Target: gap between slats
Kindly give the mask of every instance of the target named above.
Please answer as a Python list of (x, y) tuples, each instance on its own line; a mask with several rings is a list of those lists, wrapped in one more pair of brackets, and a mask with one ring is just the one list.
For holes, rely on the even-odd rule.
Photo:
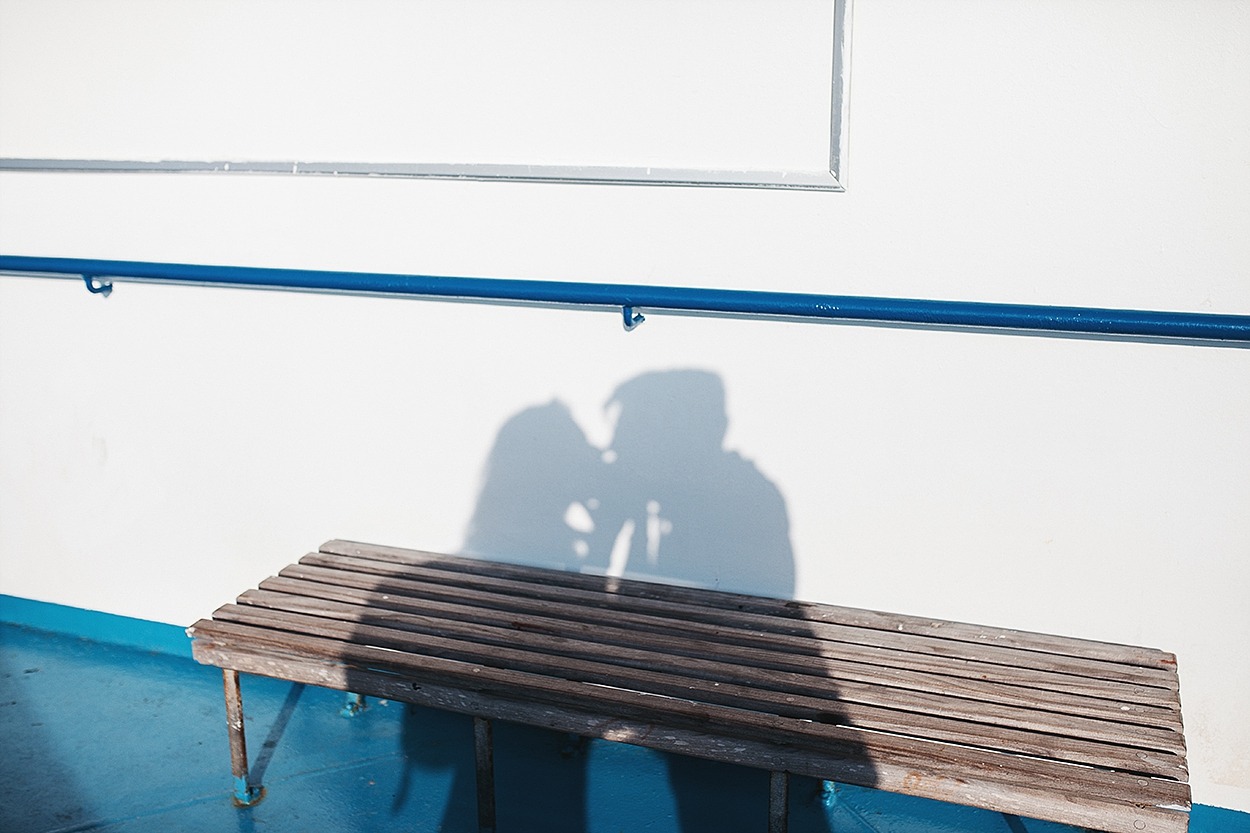
[[(1038, 720), (1042, 715), (1019, 709), (1001, 709), (979, 720), (974, 708), (957, 715), (943, 714), (935, 704), (951, 709), (956, 703), (949, 698), (910, 696), (893, 709), (847, 701), (835, 685), (828, 685), (824, 695), (796, 694), (750, 684), (716, 681), (695, 673), (679, 674), (669, 669), (612, 664), (609, 656), (591, 660), (506, 646), (504, 639), (483, 645), (480, 638), (430, 635), (394, 629), (404, 623), (399, 619), (389, 627), (267, 609), (227, 606), (216, 613), (214, 618), (317, 636), (328, 636), (355, 644), (375, 646), (569, 679), (768, 712), (823, 723), (848, 725), (872, 730), (1174, 778), (1182, 777), (1184, 763), (1176, 753), (1177, 736), (1171, 732), (1130, 727), (1075, 717), (1059, 720)], [(698, 669), (700, 664), (690, 659), (688, 669)]]
[(1110, 678), (1154, 687), (1171, 688), (1175, 677), (1166, 670), (1060, 655), (1010, 646), (978, 644), (888, 630), (870, 630), (832, 623), (798, 620), (747, 612), (725, 611), (685, 603), (625, 596), (602, 590), (593, 591), (476, 574), (453, 574), (433, 568), (389, 564), (360, 558), (312, 553), (300, 560), (302, 564), (468, 589), (474, 589), (501, 595), (525, 594), (534, 599), (591, 606), (607, 606), (614, 610), (785, 635), (798, 635), (851, 644), (866, 644), (911, 652), (926, 653), (1018, 666), (1055, 669), (1100, 679)]
[[(812, 686), (826, 685), (832, 680), (890, 694), (895, 689), (951, 696), (968, 700), (1066, 714), (1074, 714), (1133, 725), (1143, 725), (1180, 731), (1179, 713), (1172, 709), (1086, 695), (1071, 691), (1072, 679), (1055, 675), (1056, 691), (979, 678), (968, 679), (903, 667), (892, 667), (822, 655), (782, 652), (757, 647), (705, 642), (677, 635), (622, 628), (608, 622), (590, 623), (529, 614), (522, 616), (507, 611), (391, 595), (288, 578), (271, 578), (260, 584), (261, 591), (350, 605), (361, 616), (379, 617), (387, 611), (425, 616), (441, 625), (460, 623), (499, 627), (509, 636), (520, 633), (577, 640), (596, 654), (632, 649), (659, 653), (674, 662), (706, 658), (725, 662), (735, 669), (748, 669), (763, 675), (788, 674), (805, 677)], [(249, 604), (255, 591), (248, 591), (238, 601)], [(1117, 692), (1099, 691), (1106, 696)]]
[(1002, 639), (1035, 651), (1168, 670), (1175, 665), (1175, 655), (1157, 649), (985, 626), (795, 600), (777, 599), (699, 588), (690, 588), (634, 579), (619, 579), (489, 560), (333, 539), (319, 547), (320, 553), (358, 557), (401, 565), (427, 566), (452, 572), (514, 578), (590, 590), (601, 590), (610, 585), (615, 594), (652, 599), (678, 601), (721, 610), (757, 613), (803, 621), (827, 622), (855, 627), (930, 636), (976, 644), (993, 644)]
[[(375, 591), (380, 593), (465, 603), (469, 605), (597, 623), (607, 619), (616, 624), (714, 642), (745, 645), (808, 656), (814, 654), (906, 667), (972, 678), (987, 676), (1063, 691), (1072, 690), (1096, 696), (1109, 696), (1170, 708), (1176, 700), (1174, 687), (1143, 686), (1136, 682), (1091, 675), (1088, 663), (1080, 667), (1082, 674), (1071, 673), (1070, 668), (1030, 668), (947, 653), (903, 651), (893, 647), (814, 639), (811, 634), (781, 634), (727, 625), (677, 619), (653, 613), (637, 613), (595, 604), (577, 604), (422, 582), (404, 578), (308, 565), (301, 562), (282, 570), (281, 576)], [(1046, 683), (1050, 674), (1064, 675), (1056, 685)], [(978, 646), (967, 646), (974, 653)]]

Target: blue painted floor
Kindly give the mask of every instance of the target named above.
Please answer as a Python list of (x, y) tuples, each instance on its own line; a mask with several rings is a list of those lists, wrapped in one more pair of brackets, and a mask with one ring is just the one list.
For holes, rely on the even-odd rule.
[[(262, 778), (269, 792), (262, 803), (245, 811), (233, 807), (220, 673), (184, 658), (0, 623), (0, 831), (7, 833), (182, 831), (222, 831), (283, 833), (337, 831), (474, 832), (471, 725), (467, 718), (375, 700), (354, 718), (342, 718), (343, 694), (255, 677), (242, 678), (252, 772)], [(558, 734), (504, 725), (496, 727), (499, 833), (579, 831), (681, 833), (764, 831), (766, 823), (766, 774), (727, 766), (669, 761), (665, 756), (621, 744), (583, 742)], [(793, 833), (940, 833), (1071, 833), (1073, 828), (1027, 820), (1013, 827), (999, 814), (846, 786), (824, 791), (818, 782), (806, 781), (792, 787)], [(1190, 828), (1197, 833), (1243, 830), (1250, 815), (1197, 808)], [(675, 796), (669, 774), (680, 784)]]

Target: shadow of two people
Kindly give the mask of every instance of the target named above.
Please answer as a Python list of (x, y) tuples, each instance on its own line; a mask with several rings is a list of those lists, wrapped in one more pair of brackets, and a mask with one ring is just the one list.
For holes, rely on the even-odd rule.
[[(566, 405), (558, 401), (524, 409), (503, 424), (492, 447), (463, 550), (469, 555), (565, 570), (743, 592), (779, 598), (793, 598), (795, 573), (785, 502), (779, 490), (750, 461), (723, 446), (728, 423), (723, 382), (718, 375), (699, 369), (644, 373), (619, 385), (606, 406), (616, 419), (612, 439), (606, 450), (592, 445)], [(767, 772), (682, 756), (664, 754), (663, 759), (682, 831), (760, 829), (767, 801)], [(542, 809), (542, 830), (585, 830), (588, 744), (553, 732), (517, 727), (513, 730), (534, 765), (527, 772), (545, 771), (532, 795), (550, 797)], [(454, 787), (440, 830), (471, 829), (472, 757), (440, 755), (433, 750), (451, 748), (429, 735), (422, 709), (409, 710), (404, 730), (404, 750), (410, 765), (454, 767)], [(821, 790), (819, 782), (800, 778), (792, 789), (796, 796)], [(827, 830), (823, 813), (814, 813), (802, 829)]]

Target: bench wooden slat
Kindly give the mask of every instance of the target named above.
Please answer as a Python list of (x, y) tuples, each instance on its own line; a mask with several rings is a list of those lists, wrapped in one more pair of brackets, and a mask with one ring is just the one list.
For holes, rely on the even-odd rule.
[[(734, 666), (709, 660), (686, 659), (674, 661), (654, 652), (604, 652), (592, 643), (559, 640), (494, 628), (466, 625), (439, 628), (436, 622), (419, 623), (406, 616), (350, 615), (340, 621), (369, 626), (338, 630), (338, 637), (369, 644), (425, 652), (437, 647), (439, 656), (515, 668), (523, 663), (531, 670), (602, 682), (613, 677), (647, 691), (643, 676), (620, 673), (623, 667), (681, 675), (665, 681), (668, 693), (682, 691), (692, 698), (696, 690), (713, 691), (724, 699), (738, 685), (750, 686), (744, 694), (765, 707), (827, 722), (842, 718), (857, 726), (942, 739), (993, 744), (996, 738), (1006, 748), (1025, 753), (1063, 757), (1053, 750), (1071, 737), (1096, 739), (1117, 747), (1109, 752), (1103, 745), (1066, 741), (1081, 750), (1068, 760), (1170, 775), (1183, 768), (1183, 744), (1176, 733), (1116, 722), (1083, 720), (1055, 713), (1017, 709), (988, 709), (955, 698), (921, 695), (901, 690), (886, 690), (874, 706), (855, 701), (865, 687), (852, 691), (826, 678), (822, 686), (791, 684), (798, 675), (764, 675), (738, 672)], [(244, 623), (269, 623), (301, 632), (300, 620), (250, 616), (248, 612), (223, 608), (216, 617)], [(332, 616), (335, 611), (245, 594), (241, 602)], [(544, 659), (512, 650), (514, 646), (544, 652)], [(1151, 753), (1147, 761), (1137, 760), (1136, 749)], [(566, 658), (589, 660), (590, 665), (567, 662)], [(411, 627), (423, 635), (418, 640), (407, 633)], [(316, 621), (304, 620), (308, 628), (316, 628)], [(932, 721), (925, 716), (954, 719)]]
[[(1023, 764), (1028, 770), (1027, 778), (1054, 778), (1099, 789), (1122, 788), (1129, 773), (1110, 773), (1119, 777), (1104, 780), (1110, 770), (1078, 767), (1037, 758), (1007, 755), (989, 750), (913, 739), (854, 728), (820, 724), (752, 711), (568, 679), (427, 654), (416, 654), (328, 637), (275, 630), (271, 628), (214, 620), (194, 625), (197, 639), (207, 639), (221, 646), (234, 646), (244, 650), (269, 649), (275, 658), (283, 654), (321, 660), (397, 674), (417, 680), (481, 690), (512, 698), (522, 697), (575, 706), (594, 712), (612, 712), (650, 719), (658, 723), (683, 721), (704, 731), (730, 735), (780, 732), (790, 744), (838, 750), (839, 754), (860, 758), (875, 752), (893, 756), (917, 755), (951, 765), (985, 768), (1013, 784), (1026, 778), (1017, 771), (1002, 769), (1004, 759)], [(1133, 776), (1147, 781), (1160, 799), (1170, 799), (1179, 793), (1177, 781)]]
[[(715, 656), (735, 672), (753, 672), (752, 679), (789, 679), (797, 691), (817, 690), (834, 679), (847, 700), (854, 698), (862, 690), (873, 704), (901, 689), (960, 698), (967, 700), (1098, 718), (1178, 731), (1182, 727), (1177, 709), (1144, 705), (1123, 699), (1113, 700), (987, 679), (970, 680), (903, 667), (889, 667), (825, 656), (816, 657), (785, 654), (754, 647), (719, 643)], [(496, 626), (509, 634), (530, 633), (569, 638), (611, 648), (635, 648), (659, 654), (676, 664), (708, 656), (704, 642), (679, 636), (617, 627), (608, 621), (593, 623), (530, 615), (522, 621), (507, 611), (409, 597), (285, 578), (271, 578), (261, 583), (260, 590), (318, 601), (343, 603), (376, 611), (393, 611), (425, 616), (438, 623), (470, 622)], [(254, 603), (250, 590), (238, 599), (242, 603)]]
[[(671, 617), (653, 613), (637, 613), (595, 603), (574, 603), (425, 582), (406, 578), (314, 566), (302, 563), (282, 569), (281, 576), (430, 599), (455, 602), (530, 615), (550, 616), (593, 623), (603, 620), (603, 610), (611, 610), (611, 620), (623, 626), (660, 633), (679, 634), (692, 639), (735, 644), (806, 657), (816, 655), (856, 660), (888, 667), (901, 666), (976, 679), (1000, 679), (1061, 691), (1079, 691), (1094, 696), (1108, 696), (1166, 708), (1172, 707), (1176, 699), (1174, 687), (1149, 686), (1116, 677), (1111, 667), (1103, 677), (1092, 673), (1090, 661), (1083, 661), (1078, 674), (1067, 668), (1020, 666), (1006, 662), (1013, 652), (968, 645), (953, 651), (907, 651), (891, 646), (812, 639), (810, 634), (775, 633)], [(963, 655), (980, 650), (995, 654), (987, 659)]]
[(553, 678), (545, 675), (340, 641), (329, 638), (289, 633), (227, 622), (203, 620), (192, 627), (197, 639), (223, 650), (268, 651), (276, 669), (284, 663), (283, 655), (335, 663), (352, 668), (397, 673), (421, 686), (427, 683), (489, 693), (511, 700), (530, 700), (602, 715), (617, 715), (658, 725), (675, 725), (718, 736), (783, 741), (785, 745), (876, 765), (887, 760), (924, 770), (945, 770), (948, 778), (977, 778), (1013, 785), (1039, 787), (1049, 786), (1079, 791), (1083, 795), (1123, 802), (1128, 794), (1161, 807), (1187, 801), (1187, 786), (1176, 781), (966, 747), (818, 723), (742, 709), (644, 693), (624, 688)]
[[(619, 653), (596, 657), (596, 651), (578, 650), (572, 640), (558, 640), (521, 633), (489, 633), (500, 629), (471, 626), (450, 629), (465, 638), (434, 636), (427, 624), (417, 636), (405, 629), (415, 617), (402, 614), (375, 617), (365, 613), (348, 620), (324, 618), (329, 608), (316, 609), (317, 615), (227, 605), (213, 616), (219, 620), (270, 627), (368, 645), (601, 684), (613, 684), (648, 692), (832, 724), (880, 730), (918, 738), (983, 746), (992, 749), (1168, 777), (1184, 772), (1183, 746), (1175, 732), (1150, 732), (1147, 728), (1022, 710), (964, 708), (952, 719), (953, 697), (935, 705), (937, 698), (899, 692), (896, 708), (880, 708), (849, 702), (840, 686), (827, 684), (821, 696), (777, 690), (776, 681), (753, 679), (748, 685), (710, 680), (701, 672), (717, 663), (689, 660), (677, 670), (654, 654), (635, 652), (642, 660), (641, 667), (618, 665)], [(528, 650), (536, 645), (556, 653)], [(253, 596), (249, 604), (267, 601)]]
[(474, 574), (448, 575), (448, 571), (416, 566), (391, 564), (353, 557), (315, 554), (305, 556), (300, 563), (356, 572), (474, 588), (505, 595), (528, 594), (530, 598), (584, 605), (607, 606), (618, 612), (637, 612), (740, 629), (820, 639), (833, 642), (870, 645), (958, 658), (1061, 671), (1102, 679), (1107, 678), (1164, 688), (1175, 685), (1175, 677), (1168, 670), (1029, 650), (997, 644), (987, 645), (890, 630), (868, 629), (831, 623), (779, 618), (742, 611), (729, 611), (672, 601), (622, 596), (605, 589), (587, 590)]
[[(634, 579), (609, 579), (613, 592), (622, 595), (674, 601), (807, 620), (895, 631), (902, 625), (904, 632), (978, 643), (990, 643), (1005, 640), (1037, 650), (1155, 667), (1174, 664), (1175, 656), (1162, 650), (969, 624), (801, 601), (761, 597), (700, 588), (690, 588)], [(571, 572), (550, 571), (543, 568), (333, 539), (319, 548), (322, 553), (361, 557), (390, 563), (434, 567), (455, 572), (529, 580), (541, 575), (546, 582), (590, 590), (603, 589), (605, 577)]]
[(669, 601), (811, 621), (937, 637), (980, 644), (1006, 642), (1032, 650), (1154, 668), (1173, 668), (1177, 662), (1174, 654), (1157, 649), (910, 616), (810, 602), (762, 597), (630, 579), (606, 579), (600, 576), (550, 570), (514, 564), (336, 539), (327, 542), (319, 548), (320, 553), (360, 557), (398, 565), (426, 566), (455, 572), (533, 581), (538, 578), (547, 583), (588, 590), (602, 590), (607, 580), (617, 595)]
[(508, 719), (782, 772), (806, 774), (1121, 833), (1180, 833), (1187, 827), (1189, 795), (1175, 661), (1167, 652), (819, 605), (660, 585), (332, 541), (191, 628), (195, 658), (224, 667), (460, 710), (479, 718)]
[[(1156, 779), (1115, 778), (1104, 789), (1111, 797), (1087, 796), (1056, 805), (1052, 796), (1063, 784), (998, 781), (977, 771), (956, 772), (924, 760), (872, 762), (743, 738), (726, 738), (695, 730), (654, 724), (621, 716), (606, 721), (601, 712), (550, 706), (542, 702), (509, 700), (492, 693), (428, 683), (415, 687), (401, 678), (360, 668), (350, 668), (337, 661), (317, 660), (290, 655), (278, 659), (269, 651), (223, 646), (209, 634), (197, 641), (196, 658), (203, 663), (306, 684), (361, 691), (371, 695), (558, 730), (681, 754), (697, 748), (703, 758), (890, 790), (923, 797), (979, 806), (986, 809), (1117, 833), (1186, 833), (1188, 796), (1139, 793), (1147, 803), (1136, 805), (1114, 798), (1152, 787)], [(1068, 791), (1077, 792), (1081, 784), (1067, 784)]]
[[(559, 637), (497, 624), (471, 622), (319, 600), (262, 591), (248, 591), (239, 598), (240, 603), (429, 635), (459, 638), (502, 647), (521, 647), (563, 657), (571, 657), (643, 669), (687, 673), (709, 681), (738, 683), (783, 696), (795, 694), (820, 697), (835, 689), (838, 706), (862, 705), (882, 707), (890, 712), (904, 711), (1060, 735), (1091, 738), (1117, 744), (1182, 754), (1185, 748), (1178, 732), (1126, 720), (1123, 713), (1105, 715), (1096, 720), (1030, 705), (998, 706), (949, 694), (934, 694), (905, 688), (851, 683), (828, 673), (819, 658), (812, 658), (804, 673), (760, 669), (726, 658), (715, 644), (707, 646), (696, 656), (672, 656), (670, 652), (652, 647), (605, 646), (592, 631), (580, 637)], [(847, 713), (858, 725), (879, 711), (866, 710), (859, 716)]]

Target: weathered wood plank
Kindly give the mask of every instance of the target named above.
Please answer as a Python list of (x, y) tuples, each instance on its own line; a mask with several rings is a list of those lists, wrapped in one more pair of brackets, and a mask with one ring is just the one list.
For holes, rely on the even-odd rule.
[[(1189, 798), (1186, 785), (1175, 782), (1055, 763), (818, 725), (814, 733), (827, 736), (821, 743), (803, 743), (811, 731), (792, 725), (796, 722), (770, 715), (741, 715), (736, 710), (673, 699), (657, 704), (657, 698), (626, 691), (582, 684), (561, 684), (544, 677), (433, 658), (403, 657), (404, 676), (389, 675), (389, 679), (415, 686), (414, 692), (438, 686), (481, 694), (528, 703), (597, 715), (599, 727), (617, 721), (638, 721), (648, 728), (636, 737), (619, 739), (650, 746), (650, 734), (677, 728), (744, 742), (772, 744), (774, 749), (757, 760), (740, 750), (735, 762), (826, 777), (878, 787), (881, 773), (897, 773), (893, 788), (913, 794), (927, 794), (920, 783), (963, 791), (972, 781), (995, 785), (993, 791), (999, 798), (1025, 792), (1066, 796), (1055, 804), (1107, 803), (1121, 805), (1134, 802), (1150, 807), (1186, 806)], [(267, 644), (274, 634), (228, 623), (201, 622), (195, 626), (197, 658), (207, 662), (215, 649), (221, 657), (251, 652), (264, 656), (271, 675), (287, 678), (290, 664), (310, 659), (339, 669), (337, 686), (368, 692), (361, 679), (392, 659), (384, 649), (335, 645), (333, 641), (285, 634), (281, 645)], [(790, 754), (844, 762), (822, 774), (782, 763)], [(991, 806), (973, 799), (974, 793), (961, 792), (960, 802)], [(1060, 820), (1031, 807), (1024, 814)], [(931, 796), (951, 800), (955, 792)], [(514, 714), (498, 714), (503, 719), (520, 719)], [(657, 710), (664, 718), (656, 722)]]
[(333, 540), (190, 629), (196, 660), (222, 667), (463, 711), (481, 720), (506, 719), (783, 772), (793, 772), (1119, 833), (1181, 833), (1187, 826), (1189, 798), (1174, 656), (1163, 651), (822, 605), (599, 577)]
[[(523, 594), (531, 598), (654, 615), (691, 622), (702, 622), (736, 629), (800, 636), (842, 643), (861, 644), (975, 660), (1063, 671), (1101, 679), (1106, 678), (1165, 688), (1172, 686), (1176, 677), (1168, 670), (1030, 650), (1012, 645), (974, 643), (900, 631), (861, 628), (833, 623), (791, 619), (741, 611), (725, 611), (682, 602), (625, 596), (604, 589), (590, 590), (474, 574), (453, 574), (434, 568), (391, 564), (361, 558), (314, 553), (301, 558), (302, 564), (481, 590), (507, 596)], [(548, 575), (559, 571), (542, 571)]]
[[(598, 623), (529, 614), (521, 618), (513, 613), (456, 602), (441, 602), (286, 578), (272, 578), (261, 583), (260, 591), (309, 599), (309, 604), (336, 602), (348, 605), (351, 611), (366, 611), (380, 615), (387, 611), (404, 612), (426, 617), (446, 627), (454, 623), (476, 623), (496, 626), (510, 635), (518, 632), (569, 638), (595, 647), (596, 655), (623, 647), (658, 653), (674, 664), (713, 656), (743, 671), (753, 671), (762, 677), (820, 686), (833, 679), (841, 686), (859, 684), (877, 700), (891, 696), (895, 688), (962, 698), (968, 700), (1098, 718), (1180, 731), (1181, 724), (1178, 706), (1145, 705), (1123, 697), (1119, 685), (1038, 672), (1022, 680), (988, 679), (1001, 673), (997, 666), (985, 666), (981, 674), (960, 665), (971, 674), (968, 678), (899, 665), (893, 666), (829, 656), (800, 656), (749, 646), (705, 642), (688, 636), (617, 627), (611, 614)], [(260, 603), (250, 590), (238, 599), (242, 603)], [(911, 661), (912, 654), (898, 656), (899, 663)]]
[[(1139, 807), (1122, 801), (1094, 797), (1055, 801), (1053, 792), (1024, 784), (1004, 784), (977, 773), (949, 773), (921, 763), (916, 766), (886, 762), (875, 764), (745, 739), (728, 739), (689, 729), (660, 726), (623, 717), (605, 720), (601, 714), (525, 701), (511, 701), (494, 694), (432, 684), (414, 685), (396, 677), (360, 669), (349, 669), (338, 663), (298, 658), (278, 658), (268, 653), (220, 647), (208, 637), (193, 644), (198, 662), (237, 669), (242, 672), (343, 690), (353, 688), (370, 695), (496, 719), (510, 720), (562, 731), (743, 765), (751, 761), (767, 762), (766, 768), (980, 807), (987, 809), (1115, 833), (1186, 833), (1188, 815), (1183, 809), (1149, 805)], [(1118, 785), (1124, 794), (1131, 792), (1137, 784), (1132, 778)]]
[[(1184, 777), (1184, 762), (1177, 754), (1150, 748), (1162, 744), (1157, 740), (1134, 739), (1133, 735), (1144, 730), (1120, 726), (1111, 731), (1106, 725), (1076, 726), (1073, 718), (1046, 727), (1062, 734), (1028, 731), (1005, 725), (1002, 715), (983, 714), (984, 723), (864, 706), (839, 700), (832, 685), (823, 697), (776, 693), (763, 688), (711, 681), (686, 674), (667, 674), (474, 642), (423, 635), (418, 643), (402, 632), (272, 611), (229, 606), (218, 611), (214, 619), (330, 638), (358, 645), (368, 645), (577, 681), (631, 688), (637, 691), (781, 715), (824, 724), (874, 729), (917, 738), (974, 745), (986, 748), (1167, 777)], [(1101, 744), (1079, 737), (1078, 728), (1083, 728)], [(1177, 743), (1177, 735), (1168, 732), (1168, 742)]]
[(607, 684), (628, 685), (646, 691), (760, 709), (819, 722), (854, 726), (944, 741), (979, 745), (1021, 753), (1170, 777), (1184, 773), (1183, 741), (1176, 731), (1015, 707), (997, 707), (952, 697), (871, 686), (849, 685), (774, 671), (766, 673), (709, 658), (672, 658), (658, 652), (632, 649), (607, 649), (594, 643), (397, 613), (383, 614), (326, 601), (249, 591), (239, 601), (277, 613), (271, 616), (232, 606), (219, 609), (214, 618), (337, 638), (350, 641)]
[(818, 603), (762, 597), (630, 579), (607, 579), (603, 577), (352, 541), (332, 540), (319, 547), (321, 553), (360, 557), (392, 563), (434, 567), (457, 572), (544, 582), (590, 590), (602, 589), (608, 580), (617, 594), (680, 602), (810, 621), (818, 621), (890, 631), (903, 632), (985, 644), (1008, 642), (1027, 649), (1145, 666), (1170, 668), (1175, 665), (1175, 655), (1158, 649), (1101, 642), (1070, 637), (999, 628)]
[[(969, 670), (964, 676), (1015, 681), (1016, 677), (1052, 690), (1073, 691), (1085, 684), (1094, 697), (1098, 691), (1117, 691), (1109, 684), (1123, 684), (1113, 696), (1167, 708), (1176, 702), (1175, 675), (1163, 686), (1144, 685), (1136, 675), (1120, 673), (1120, 668), (1060, 657), (1044, 662), (1038, 659), (1047, 655), (937, 640), (935, 644), (886, 645), (818, 639), (798, 628), (796, 633), (780, 633), (686, 619), (680, 610), (667, 610), (667, 614), (635, 612), (604, 604), (600, 597), (573, 601), (555, 601), (511, 593), (504, 593), (420, 581), (382, 574), (358, 572), (300, 563), (282, 569), (280, 576), (418, 598), (465, 603), (473, 606), (594, 623), (608, 616), (620, 626), (708, 641), (750, 646), (802, 656), (825, 656), (859, 660), (886, 666), (901, 666), (954, 675), (961, 675), (961, 666)], [(1046, 684), (1043, 677), (1029, 672), (1043, 672), (1065, 675), (1060, 685)]]

